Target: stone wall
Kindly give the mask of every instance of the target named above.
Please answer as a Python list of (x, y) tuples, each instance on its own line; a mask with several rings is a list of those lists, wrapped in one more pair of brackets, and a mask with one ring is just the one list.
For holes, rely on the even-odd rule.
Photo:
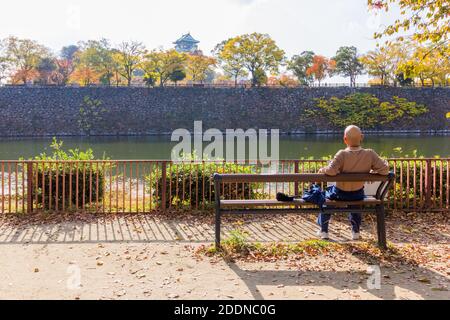
[(381, 130), (392, 131), (450, 131), (450, 121), (444, 117), (450, 110), (450, 88), (440, 88), (407, 89), (401, 88), (305, 88), (285, 89), (267, 88), (255, 89), (191, 88), (80, 88), (0, 87), (0, 136), (30, 136), (81, 135), (85, 134), (78, 122), (79, 110), (85, 96), (101, 100), (105, 111), (93, 127), (91, 134), (100, 135), (136, 135), (169, 134), (176, 128), (186, 128), (192, 130), (194, 120), (203, 120), (203, 129), (212, 128), (225, 129), (243, 128), (256, 128), (279, 129), (283, 133), (302, 133), (306, 131), (324, 132), (335, 129), (319, 119), (313, 124), (302, 117), (304, 107), (314, 103), (314, 98), (335, 96), (341, 97), (357, 91), (375, 94), (381, 101), (386, 101), (395, 96), (403, 97), (426, 105), (430, 112), (411, 121), (403, 120), (385, 125)]

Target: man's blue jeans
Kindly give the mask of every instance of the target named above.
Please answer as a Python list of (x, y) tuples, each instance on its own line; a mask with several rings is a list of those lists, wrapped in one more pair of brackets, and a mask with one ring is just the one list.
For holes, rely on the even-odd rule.
[[(349, 192), (343, 191), (334, 186), (327, 189), (326, 194), (327, 199), (339, 201), (359, 201), (365, 199), (364, 189), (356, 191)], [(319, 215), (317, 222), (321, 228), (321, 231), (328, 233), (329, 226), (329, 222), (331, 218), (331, 214), (322, 212)], [(361, 213), (349, 213), (349, 219), (351, 223), (353, 232), (359, 233), (362, 220)], [(353, 206), (349, 206), (349, 210), (355, 207)]]

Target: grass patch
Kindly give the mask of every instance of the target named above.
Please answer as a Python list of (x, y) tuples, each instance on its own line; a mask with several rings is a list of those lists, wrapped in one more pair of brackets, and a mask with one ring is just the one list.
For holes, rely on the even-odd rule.
[(271, 261), (281, 259), (286, 259), (294, 256), (298, 258), (302, 256), (315, 256), (328, 253), (332, 250), (337, 251), (341, 251), (344, 247), (339, 244), (323, 240), (308, 240), (293, 244), (279, 243), (275, 243), (263, 244), (258, 242), (252, 243), (248, 241), (248, 234), (241, 230), (234, 230), (230, 232), (230, 236), (221, 243), (221, 248), (217, 249), (214, 245), (208, 246), (201, 246), (196, 253), (212, 257), (218, 256), (223, 258), (228, 261), (232, 261), (240, 259), (262, 261)]

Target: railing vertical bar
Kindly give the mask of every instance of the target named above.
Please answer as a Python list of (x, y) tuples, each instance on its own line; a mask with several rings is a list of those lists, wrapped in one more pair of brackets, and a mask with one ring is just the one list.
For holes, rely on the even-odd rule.
[(404, 203), (403, 198), (404, 200), (403, 193), (403, 169), (404, 165), (403, 161), (400, 161), (400, 188), (401, 192), (400, 199), (400, 208), (403, 209), (404, 207)]
[(19, 188), (19, 181), (18, 166), (18, 162), (15, 162), (15, 212), (17, 215), (18, 211), (18, 206)]
[(410, 209), (410, 162), (408, 161), (406, 161), (406, 196), (407, 194), (406, 201), (406, 205), (407, 209)]
[[(239, 196), (238, 193), (239, 193), (238, 188), (239, 190), (239, 183), (236, 183), (235, 186), (235, 199), (237, 200)], [(238, 168), (239, 164), (237, 162), (236, 165), (234, 168), (234, 173), (237, 173)]]
[(126, 200), (125, 202), (126, 196), (126, 162), (123, 162), (123, 168), (122, 185), (122, 211), (120, 212), (125, 213), (126, 211), (126, 205), (125, 207)]
[(32, 213), (33, 209), (33, 182), (34, 178), (33, 169), (33, 163), (31, 162), (26, 163), (27, 169), (27, 211), (25, 211), (29, 214)]
[(85, 211), (85, 207), (86, 201), (85, 203), (86, 191), (86, 163), (84, 162), (81, 164), (83, 165), (82, 174), (82, 211)]
[(75, 174), (76, 182), (76, 200), (75, 198), (76, 205), (76, 209), (78, 212), (79, 208), (79, 187), (80, 171), (80, 167), (78, 161), (76, 164), (76, 176)]
[(152, 175), (153, 167), (153, 163), (150, 162), (149, 165), (149, 179), (150, 201), (150, 209), (148, 210), (152, 211), (153, 201), (153, 183), (152, 179), (153, 179)]
[(167, 194), (167, 163), (168, 162), (164, 161), (160, 164), (162, 165), (161, 170), (161, 177), (162, 175), (161, 183), (161, 187), (162, 201), (161, 199), (162, 206), (162, 210), (164, 211), (166, 210)]
[(439, 208), (442, 209), (443, 207), (443, 197), (444, 199), (443, 192), (443, 182), (444, 184), (443, 177), (443, 161), (441, 160), (439, 160), (440, 175), (439, 188)]
[(71, 211), (72, 209), (72, 202), (73, 184), (73, 177), (72, 179), (73, 173), (73, 164), (71, 161), (69, 164), (69, 207)]
[[(227, 196), (225, 193), (225, 183), (222, 182), (222, 190), (220, 194), (224, 196), (224, 199), (228, 199), (226, 198)], [(223, 161), (222, 164), (222, 173), (226, 173), (225, 170), (225, 161)]]
[(99, 170), (100, 170), (99, 166), (99, 162), (96, 162), (96, 192), (95, 197), (96, 195), (95, 204), (95, 212), (98, 212), (99, 210)]
[(93, 178), (93, 162), (89, 163), (89, 212), (91, 212), (93, 208), (92, 209), (93, 195), (93, 187), (94, 189), (93, 183), (94, 185)]
[[(162, 192), (160, 195), (160, 190), (159, 192), (161, 186), (160, 183), (160, 165), (163, 165), (159, 162), (156, 162), (155, 165), (155, 173), (154, 177), (155, 181), (155, 209), (162, 209)], [(162, 180), (162, 175), (161, 178)]]
[(46, 187), (45, 178), (46, 164), (44, 163), (42, 163), (42, 175), (41, 173), (42, 189), (41, 193), (42, 199), (42, 209), (45, 210), (45, 192)]
[(185, 163), (183, 162), (181, 162), (182, 170), (182, 204), (184, 204), (185, 198), (185, 191), (186, 193), (185, 182), (186, 178)]
[(192, 162), (190, 162), (189, 167), (189, 208), (192, 209)]
[(172, 207), (172, 174), (173, 170), (172, 166), (173, 166), (172, 162), (169, 162), (169, 177), (168, 182), (169, 190), (168, 197), (169, 209), (173, 208)]
[(195, 207), (197, 211), (199, 207), (199, 201), (200, 197), (199, 190), (199, 171), (200, 165), (201, 164), (197, 163), (195, 165), (195, 189), (196, 187), (195, 196)]
[(108, 198), (109, 206), (109, 213), (112, 213), (112, 204), (113, 188), (112, 183), (113, 185), (113, 173), (112, 168), (113, 166), (111, 161), (108, 162), (109, 170), (109, 200)]
[(56, 162), (55, 167), (56, 165), (55, 186), (55, 209), (57, 213), (59, 209), (59, 162)]
[(5, 213), (5, 193), (4, 191), (5, 183), (4, 179), (5, 175), (5, 164), (3, 161), (1, 164), (1, 181), (2, 199), (1, 198), (2, 206), (2, 214)]
[(11, 206), (12, 208), (11, 199), (11, 163), (9, 162), (7, 163), (8, 177), (8, 213), (11, 213)]
[(119, 211), (119, 179), (120, 175), (119, 168), (119, 163), (117, 160), (115, 163), (115, 178), (116, 184), (115, 182), (116, 187), (115, 200), (116, 209), (115, 212), (118, 213)]
[(203, 159), (202, 164), (202, 210), (206, 209), (205, 208), (205, 186), (206, 188), (205, 179), (205, 171), (206, 169), (205, 162)]
[(431, 160), (426, 160), (425, 165), (425, 209), (430, 209), (431, 207), (432, 186), (432, 177)]
[(130, 191), (129, 198), (129, 204), (130, 208), (129, 209), (129, 213), (131, 213), (133, 212), (132, 205), (133, 207), (132, 196), (133, 175), (133, 168), (134, 162), (131, 161), (129, 164), (130, 168), (130, 172), (129, 187), (129, 193)]
[(142, 164), (142, 175), (143, 179), (142, 180), (143, 182), (142, 187), (143, 185), (142, 192), (142, 199), (143, 213), (146, 213), (146, 201), (145, 203), (146, 197), (146, 164), (144, 161)]
[(437, 165), (436, 161), (433, 161), (433, 164), (435, 165), (432, 166), (433, 170), (433, 199), (432, 208), (434, 208), (436, 207), (437, 197), (437, 190), (436, 186), (437, 178)]
[(413, 165), (413, 196), (413, 209), (416, 210), (417, 208), (417, 161), (414, 160)]
[(106, 213), (106, 196), (107, 176), (107, 163), (106, 161), (102, 161), (102, 188), (103, 192), (102, 197), (102, 208), (101, 212), (104, 213)]
[(179, 204), (181, 198), (179, 196), (179, 163), (178, 163), (176, 164), (175, 165), (175, 175), (176, 179), (175, 186), (176, 193), (175, 197), (176, 201), (176, 206), (179, 207), (180, 203)]
[(424, 196), (423, 189), (424, 191), (423, 185), (424, 181), (423, 180), (423, 161), (421, 161), (419, 162), (420, 166), (419, 184), (420, 194), (419, 199), (420, 203), (420, 207), (423, 208), (424, 204)]
[(395, 179), (393, 187), (393, 207), (395, 211), (397, 208), (397, 191), (396, 193), (397, 185), (397, 161), (394, 160), (393, 165), (393, 172), (395, 176)]
[(66, 188), (65, 183), (66, 185), (66, 163), (63, 163), (62, 166), (62, 209), (64, 213), (66, 208), (65, 204), (66, 198), (65, 199)]
[(450, 207), (450, 161), (447, 160), (447, 164), (446, 169), (447, 167), (446, 178), (446, 208), (449, 209)]
[(140, 204), (139, 199), (139, 182), (140, 184), (139, 170), (140, 162), (137, 162), (136, 165), (136, 201), (135, 199), (136, 205), (136, 212), (139, 213)]
[(49, 184), (48, 203), (49, 211), (53, 210), (52, 209), (52, 180), (53, 176), (52, 175), (53, 163), (51, 162), (47, 163), (49, 164), (48, 176)]

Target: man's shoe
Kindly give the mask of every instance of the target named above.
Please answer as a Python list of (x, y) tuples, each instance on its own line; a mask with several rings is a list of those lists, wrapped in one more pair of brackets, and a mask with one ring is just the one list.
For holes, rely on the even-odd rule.
[(287, 194), (281, 193), (277, 193), (276, 197), (277, 201), (284, 202), (292, 202), (294, 201), (294, 197), (286, 195)]
[(329, 238), (329, 236), (328, 232), (323, 232), (319, 230), (317, 233), (317, 236), (322, 239), (324, 240), (328, 240)]
[(355, 241), (360, 240), (361, 237), (359, 232), (357, 233), (352, 231), (352, 240)]

